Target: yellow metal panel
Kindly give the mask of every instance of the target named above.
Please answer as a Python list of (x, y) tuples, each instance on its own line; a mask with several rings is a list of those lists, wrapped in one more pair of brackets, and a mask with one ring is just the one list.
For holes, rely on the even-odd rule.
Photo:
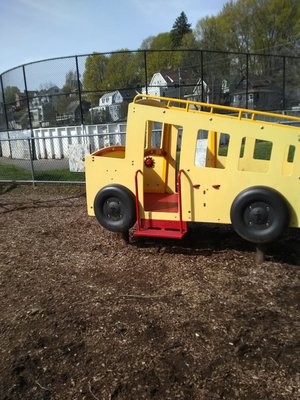
[[(300, 226), (300, 131), (298, 127), (262, 121), (258, 118), (277, 118), (283, 122), (288, 120), (300, 123), (300, 118), (222, 106), (180, 100), (176, 99), (156, 98), (139, 94), (129, 107), (127, 125), (125, 158), (123, 152), (108, 153), (102, 156), (92, 155), (86, 157), (86, 178), (88, 213), (94, 216), (93, 203), (97, 192), (103, 187), (112, 183), (122, 184), (135, 193), (134, 177), (137, 170), (143, 171), (143, 175), (138, 175), (141, 217), (178, 220), (178, 213), (143, 212), (143, 188), (146, 181), (145, 190), (175, 192), (176, 154), (178, 127), (183, 128), (179, 169), (183, 169), (182, 180), (183, 219), (188, 221), (230, 223), (230, 207), (236, 196), (244, 189), (253, 186), (260, 185), (274, 188), (285, 197), (290, 207), (292, 216), (290, 226)], [(144, 148), (150, 148), (151, 142), (148, 134), (145, 144), (145, 129), (151, 130), (149, 121), (161, 122), (165, 127), (163, 146), (166, 156), (152, 155), (156, 167), (148, 171), (144, 167)], [(195, 166), (195, 152), (198, 129), (210, 131), (208, 146), (210, 160), (206, 167)], [(253, 159), (253, 154), (256, 140), (272, 142), (272, 154), (270, 160)], [(218, 156), (218, 142), (221, 132), (226, 132), (230, 137), (227, 156)], [(295, 146), (294, 162), (287, 162), (288, 146)], [(247, 138), (243, 157), (240, 156), (243, 138)], [(228, 110), (232, 115), (219, 114)], [(146, 103), (140, 100), (146, 98)]]

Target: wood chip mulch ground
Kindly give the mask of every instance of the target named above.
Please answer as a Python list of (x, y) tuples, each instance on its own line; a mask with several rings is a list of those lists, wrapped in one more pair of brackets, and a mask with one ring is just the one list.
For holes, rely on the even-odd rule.
[(0, 400), (85, 400), (177, 399), (188, 400), (250, 399), (257, 400), (295, 400), (300, 398), (299, 363), (299, 314), (300, 230), (289, 230), (283, 238), (268, 247), (265, 262), (258, 265), (255, 261), (255, 247), (239, 238), (228, 226), (207, 226), (193, 227), (188, 237), (182, 241), (130, 239), (130, 244), (125, 244), (118, 235), (103, 230), (95, 220), (87, 216), (84, 191), (84, 187), (30, 186), (0, 186)]

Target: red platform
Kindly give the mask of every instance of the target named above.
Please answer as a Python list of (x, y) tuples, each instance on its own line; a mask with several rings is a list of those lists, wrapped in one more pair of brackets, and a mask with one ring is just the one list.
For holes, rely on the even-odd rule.
[(168, 212), (177, 213), (178, 211), (178, 194), (176, 193), (168, 194), (170, 193), (144, 193), (144, 207), (145, 211), (149, 211)]
[(150, 220), (141, 219), (140, 224), (140, 230), (139, 228), (134, 232), (134, 236), (147, 237), (155, 237), (166, 238), (181, 239), (187, 232), (187, 223), (185, 222), (165, 220), (154, 220), (150, 219)]
[[(183, 221), (169, 220), (140, 219), (136, 230), (133, 236), (169, 238), (180, 239), (187, 233), (187, 223)], [(179, 217), (178, 193), (171, 194), (167, 193), (144, 193), (144, 207), (145, 211), (177, 213)]]

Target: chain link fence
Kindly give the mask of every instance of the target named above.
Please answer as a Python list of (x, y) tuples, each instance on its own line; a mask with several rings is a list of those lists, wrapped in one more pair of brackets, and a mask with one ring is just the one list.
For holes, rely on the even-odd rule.
[(70, 154), (82, 151), (85, 145), (88, 152), (125, 139), (127, 107), (137, 93), (141, 93), (270, 111), (276, 111), (296, 115), (300, 113), (300, 57), (281, 56), (207, 51), (203, 50), (143, 50), (139, 51), (124, 51), (57, 58), (27, 64), (10, 70), (0, 75), (0, 181), (15, 180), (54, 181), (84, 181), (84, 172), (72, 172), (75, 168)]
[(63, 131), (54, 129), (51, 136), (47, 136), (48, 131), (34, 130), (35, 138), (30, 137), (29, 132), (22, 135), (12, 131), (0, 140), (1, 155), (0, 160), (0, 182), (13, 181), (39, 183), (83, 183), (85, 179), (84, 170), (84, 163), (85, 155), (89, 154), (97, 149), (114, 145), (125, 145), (125, 132), (114, 133), (108, 132), (107, 126), (97, 126), (98, 133), (81, 134), (81, 127), (69, 127)]

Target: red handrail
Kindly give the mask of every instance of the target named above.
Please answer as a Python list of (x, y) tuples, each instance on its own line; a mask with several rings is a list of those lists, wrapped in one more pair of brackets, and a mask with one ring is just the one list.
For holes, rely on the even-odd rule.
[(136, 194), (135, 198), (136, 214), (138, 229), (140, 232), (141, 228), (141, 223), (139, 207), (139, 202), (138, 185), (138, 175), (140, 172), (143, 176), (143, 174), (141, 170), (137, 170), (135, 174), (135, 190)]
[(182, 211), (182, 204), (181, 187), (181, 174), (185, 171), (183, 170), (179, 170), (177, 176), (177, 180), (178, 196), (179, 214), (180, 225), (180, 229), (181, 235), (183, 232), (183, 228)]
[[(182, 209), (182, 205), (181, 184), (181, 174), (185, 171), (183, 170), (179, 170), (177, 176), (178, 199), (179, 216), (180, 228), (180, 232), (182, 235), (184, 230), (183, 228)], [(135, 174), (135, 190), (136, 194), (135, 199), (136, 213), (138, 230), (140, 231), (141, 229), (141, 221), (140, 216), (139, 201), (138, 180), (138, 175), (140, 172), (143, 176), (143, 172), (141, 170), (137, 170)]]

